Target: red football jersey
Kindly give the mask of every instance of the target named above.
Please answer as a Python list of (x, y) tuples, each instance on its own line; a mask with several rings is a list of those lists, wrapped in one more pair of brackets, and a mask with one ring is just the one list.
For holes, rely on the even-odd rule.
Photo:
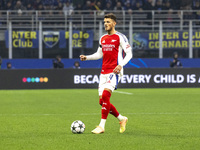
[[(86, 58), (88, 60), (95, 60), (99, 59), (103, 57), (103, 60), (101, 73), (103, 74), (107, 74), (112, 73), (115, 68), (117, 65), (121, 65), (122, 67), (121, 72), (120, 70), (120, 75), (123, 75), (123, 66), (127, 64), (128, 62), (132, 57), (132, 51), (131, 46), (130, 46), (126, 37), (126, 36), (119, 32), (115, 32), (117, 33), (110, 35), (106, 34), (101, 37), (99, 41), (100, 46), (99, 47), (96, 53), (95, 53), (91, 55), (87, 55)], [(123, 59), (123, 50), (126, 54), (126, 55)]]
[[(100, 47), (102, 48), (103, 58), (102, 68), (101, 73), (104, 74), (112, 73), (115, 67), (123, 61), (122, 50), (125, 50), (130, 47), (130, 46), (126, 37), (122, 33), (116, 32), (116, 33), (112, 35), (107, 35), (109, 34), (103, 35), (100, 39)], [(123, 65), (122, 66), (123, 68)]]

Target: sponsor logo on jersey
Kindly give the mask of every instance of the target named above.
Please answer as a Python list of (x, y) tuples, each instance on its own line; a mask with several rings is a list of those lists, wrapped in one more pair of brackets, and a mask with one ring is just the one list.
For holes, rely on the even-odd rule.
[(102, 45), (103, 51), (112, 51), (113, 49), (114, 47), (115, 49), (115, 45), (113, 44), (104, 44), (106, 45)]
[(111, 44), (106, 44), (101, 46), (103, 47), (101, 48), (115, 48), (115, 45)]
[(105, 39), (104, 41), (101, 42), (104, 43), (105, 43)]
[(113, 40), (110, 42), (114, 42), (118, 40)]

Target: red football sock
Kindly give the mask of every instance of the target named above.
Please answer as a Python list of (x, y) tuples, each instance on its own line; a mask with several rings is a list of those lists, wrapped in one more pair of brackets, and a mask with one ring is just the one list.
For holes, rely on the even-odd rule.
[(116, 117), (120, 116), (119, 115), (119, 113), (113, 104), (111, 104), (110, 109), (110, 114), (114, 115)]
[(107, 119), (107, 117), (110, 111), (110, 101), (111, 93), (109, 91), (105, 90), (104, 90), (102, 95), (102, 99), (103, 101), (101, 113), (102, 113), (102, 117), (100, 118), (104, 119)]
[[(109, 113), (116, 117), (120, 116), (119, 115), (119, 113), (116, 108), (113, 104), (110, 104), (110, 112)], [(103, 101), (103, 99), (101, 97), (99, 100), (99, 103), (102, 107)]]
[(103, 101), (103, 99), (101, 97), (99, 100), (99, 103), (102, 107)]

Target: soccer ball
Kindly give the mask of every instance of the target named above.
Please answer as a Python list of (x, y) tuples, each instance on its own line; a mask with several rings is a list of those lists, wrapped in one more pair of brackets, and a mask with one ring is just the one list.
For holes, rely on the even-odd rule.
[(83, 133), (85, 129), (85, 125), (82, 121), (78, 120), (74, 121), (71, 125), (71, 129), (72, 133), (76, 133), (74, 134), (78, 133), (77, 134)]

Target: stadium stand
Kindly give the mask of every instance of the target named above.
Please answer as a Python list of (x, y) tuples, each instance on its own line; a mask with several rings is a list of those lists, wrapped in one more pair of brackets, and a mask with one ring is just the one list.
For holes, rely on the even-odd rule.
[[(40, 22), (42, 22), (42, 31), (51, 31), (55, 32), (60, 31), (68, 31), (70, 27), (70, 21), (72, 24), (72, 29), (78, 31), (87, 31), (92, 30), (93, 34), (93, 46), (89, 48), (85, 46), (84, 39), (81, 47), (73, 47), (73, 51), (72, 58), (78, 58), (81, 53), (87, 54), (95, 52), (98, 45), (98, 41), (100, 33), (104, 33), (103, 29), (103, 25), (101, 26), (103, 15), (110, 12), (117, 14), (118, 21), (117, 30), (127, 35), (127, 37), (131, 38), (129, 33), (133, 32), (133, 42), (132, 44), (134, 52), (134, 58), (159, 58), (159, 46), (154, 45), (151, 50), (140, 47), (145, 43), (141, 43), (140, 39), (134, 40), (137, 36), (136, 32), (141, 34), (146, 33), (155, 33), (157, 39), (158, 38), (160, 25), (160, 21), (162, 21), (162, 26), (163, 32), (166, 32), (170, 34), (173, 32), (178, 32), (189, 35), (190, 21), (192, 21), (192, 28), (193, 32), (196, 32), (196, 37), (199, 37), (200, 13), (199, 12), (200, 5), (199, 0), (194, 0), (190, 1), (184, 0), (179, 1), (177, 0), (97, 0), (72, 0), (20, 0), (16, 1), (12, 0), (0, 0), (0, 56), (5, 59), (9, 59), (9, 47), (8, 43), (9, 25), (11, 21), (12, 31), (21, 30), (38, 32), (36, 33), (39, 34)], [(62, 55), (63, 58), (70, 58), (68, 51), (68, 43), (63, 49), (56, 45), (52, 48), (47, 46), (43, 43), (43, 54), (42, 58), (54, 58), (57, 54)], [(13, 47), (12, 52), (13, 50), (12, 58), (33, 58), (37, 59), (39, 54), (38, 48), (17, 48)], [(171, 58), (174, 51), (178, 52), (181, 58), (190, 58), (189, 49), (189, 44), (187, 46), (181, 46), (177, 49), (175, 49), (168, 47), (163, 48), (163, 58)], [(191, 58), (200, 58), (199, 47), (193, 47), (192, 51), (193, 53)], [(190, 39), (187, 39), (188, 44)], [(102, 32), (100, 29), (102, 26)]]

